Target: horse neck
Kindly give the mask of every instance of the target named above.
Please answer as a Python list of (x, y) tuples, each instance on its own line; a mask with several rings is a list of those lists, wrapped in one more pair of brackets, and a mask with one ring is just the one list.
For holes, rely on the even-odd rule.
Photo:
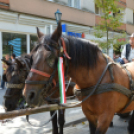
[(83, 67), (73, 68), (70, 63), (69, 67), (68, 76), (72, 78), (72, 81), (76, 83), (80, 88), (85, 88), (95, 85), (99, 79), (106, 65), (107, 64), (105, 59), (102, 53), (100, 51), (98, 54), (99, 59), (98, 57), (98, 59), (95, 67), (94, 68), (86, 69), (86, 67)]

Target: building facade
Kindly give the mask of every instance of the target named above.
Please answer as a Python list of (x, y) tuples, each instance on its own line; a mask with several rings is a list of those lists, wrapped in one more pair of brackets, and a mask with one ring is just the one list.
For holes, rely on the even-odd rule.
[[(36, 44), (37, 42), (36, 29), (37, 26), (44, 34), (51, 34), (55, 29), (57, 25), (55, 19), (54, 13), (59, 9), (62, 13), (62, 23), (66, 24), (68, 32), (75, 33), (83, 33), (85, 34), (85, 38), (91, 40), (97, 40), (94, 36), (94, 32), (93, 27), (97, 25), (99, 23), (101, 14), (102, 14), (101, 9), (98, 9), (95, 4), (93, 0), (20, 0), (22, 1), (16, 0), (0, 0), (0, 59), (6, 55), (7, 54), (16, 53), (16, 55), (19, 55), (25, 53), (30, 53), (30, 51)], [(134, 30), (134, 1), (132, 0), (120, 0), (118, 5), (124, 8), (124, 12), (123, 25), (119, 28), (125, 31), (129, 34), (131, 34)], [(2, 64), (0, 64), (0, 76), (2, 73)], [(112, 58), (113, 51), (112, 48), (109, 54)], [(103, 38), (99, 40), (106, 40), (106, 37), (103, 37)], [(112, 39), (113, 32), (110, 33)], [(119, 33), (115, 33), (113, 34), (117, 34)]]

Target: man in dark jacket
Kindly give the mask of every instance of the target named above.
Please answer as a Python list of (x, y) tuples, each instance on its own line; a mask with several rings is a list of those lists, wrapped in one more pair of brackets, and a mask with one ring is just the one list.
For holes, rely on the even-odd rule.
[(129, 62), (134, 61), (134, 33), (132, 33), (130, 37), (130, 43), (125, 45), (122, 52), (121, 56), (122, 60), (120, 63), (123, 64), (125, 64)]

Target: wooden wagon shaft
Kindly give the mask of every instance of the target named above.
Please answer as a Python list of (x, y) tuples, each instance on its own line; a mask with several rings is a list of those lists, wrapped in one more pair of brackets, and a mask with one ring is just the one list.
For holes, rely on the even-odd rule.
[[(70, 106), (72, 106), (78, 102), (73, 102), (71, 103), (66, 103), (66, 106), (68, 107), (64, 107), (57, 105), (59, 104), (55, 104), (47, 105), (35, 108), (30, 108), (18, 110), (16, 110), (9, 112), (4, 113), (0, 113), (0, 120), (5, 120), (3, 119), (11, 118), (19, 116), (29, 115), (32, 114), (41, 113), (47, 111), (51, 111), (61, 109), (73, 108)], [(79, 107), (80, 105), (76, 106), (74, 107)]]

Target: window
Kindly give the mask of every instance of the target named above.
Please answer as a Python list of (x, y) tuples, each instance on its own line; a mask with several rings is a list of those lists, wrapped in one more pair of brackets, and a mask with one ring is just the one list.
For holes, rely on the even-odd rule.
[(3, 57), (7, 54), (11, 55), (13, 53), (17, 56), (19, 56), (27, 52), (26, 49), (26, 35), (22, 34), (14, 33), (10, 33), (4, 32), (2, 33), (3, 41)]
[(95, 12), (96, 14), (100, 14), (99, 9), (100, 8), (95, 5)]
[(68, 0), (68, 6), (72, 7), (72, 0)]
[(97, 6), (95, 3), (95, 13), (99, 15), (100, 15), (104, 14), (102, 13), (102, 9), (98, 7)]
[(68, 6), (73, 7), (79, 9), (80, 9), (80, 0), (68, 0)]
[(74, 7), (80, 9), (80, 0), (74, 0)]

